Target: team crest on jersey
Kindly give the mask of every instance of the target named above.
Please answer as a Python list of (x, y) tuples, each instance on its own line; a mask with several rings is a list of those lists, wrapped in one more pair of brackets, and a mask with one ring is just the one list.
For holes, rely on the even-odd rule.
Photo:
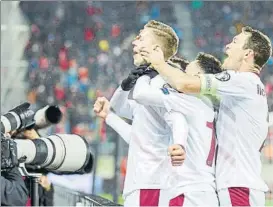
[(226, 81), (230, 80), (230, 74), (226, 71), (224, 72), (222, 72), (215, 75), (215, 77), (217, 80), (225, 82)]

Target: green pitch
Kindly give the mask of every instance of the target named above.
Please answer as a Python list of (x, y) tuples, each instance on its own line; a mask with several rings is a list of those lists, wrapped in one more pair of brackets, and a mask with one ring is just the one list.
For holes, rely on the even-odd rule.
[[(100, 196), (111, 201), (113, 201), (113, 198), (111, 194), (102, 194), (98, 195)], [(123, 200), (122, 195), (119, 195), (118, 200), (118, 204), (124, 205), (123, 204)]]
[(266, 206), (273, 206), (273, 200), (267, 200), (266, 202)]

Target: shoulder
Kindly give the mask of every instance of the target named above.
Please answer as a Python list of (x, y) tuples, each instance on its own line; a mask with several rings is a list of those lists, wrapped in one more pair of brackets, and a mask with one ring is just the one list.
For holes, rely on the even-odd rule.
[(226, 81), (227, 81), (233, 78), (240, 77), (248, 77), (248, 79), (260, 79), (258, 75), (252, 72), (242, 72), (231, 70), (225, 70), (220, 73), (215, 74), (215, 78), (216, 76), (219, 80)]
[(246, 73), (238, 72), (230, 70), (224, 70), (223, 72), (215, 74), (214, 76), (218, 81), (225, 82), (232, 81), (238, 79), (238, 78), (247, 77), (247, 74)]
[(230, 70), (226, 70), (222, 72), (214, 75), (214, 77), (217, 81), (221, 82), (225, 82), (231, 84), (244, 84), (248, 82), (253, 82), (253, 80), (258, 80), (259, 78), (256, 74), (247, 72), (239, 72)]
[(151, 79), (151, 85), (156, 86), (154, 87), (159, 87), (163, 85), (165, 82), (163, 78), (159, 75), (155, 76), (155, 77)]

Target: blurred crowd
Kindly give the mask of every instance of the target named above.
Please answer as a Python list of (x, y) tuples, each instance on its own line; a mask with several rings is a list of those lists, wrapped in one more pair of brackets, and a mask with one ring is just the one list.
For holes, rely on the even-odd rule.
[(150, 6), (151, 3), (119, 2), (21, 2), (21, 8), (29, 20), (31, 27), (31, 37), (26, 45), (25, 54), (29, 62), (29, 66), (28, 73), (26, 78), (29, 85), (28, 92), (28, 98), (31, 103), (36, 105), (38, 108), (47, 104), (57, 104), (61, 106), (65, 117), (62, 123), (57, 126), (57, 132), (66, 133), (75, 133), (83, 135), (90, 141), (100, 138), (104, 139), (106, 135), (103, 123), (96, 119), (92, 112), (92, 108), (95, 98), (102, 95), (110, 98), (116, 88), (122, 79), (127, 75), (129, 70), (133, 67), (132, 60), (131, 43), (137, 32), (146, 22), (152, 18), (157, 18), (161, 15), (162, 18), (171, 22), (176, 21), (167, 13), (173, 8), (170, 6), (160, 7), (161, 2)]
[[(62, 122), (55, 127), (54, 131), (60, 133), (74, 133), (82, 135), (92, 142), (97, 140), (102, 141), (107, 139), (105, 124), (94, 116), (92, 109), (96, 97), (104, 95), (109, 99), (122, 79), (126, 76), (133, 67), (131, 42), (143, 25), (152, 19), (162, 21), (174, 28), (182, 43), (184, 28), (179, 28), (171, 2), (129, 2), (92, 1), (82, 2), (78, 1), (72, 2), (42, 2), (21, 2), (20, 7), (28, 19), (31, 29), (31, 36), (25, 48), (25, 56), (29, 62), (28, 72), (25, 79), (28, 84), (28, 101), (39, 108), (48, 104), (57, 104), (61, 106), (64, 114)], [(249, 25), (262, 30), (273, 40), (273, 2), (222, 2), (190, 1), (181, 3), (190, 11), (193, 24), (194, 43), (198, 50), (210, 53), (223, 60), (223, 46), (231, 41), (232, 36), (241, 31), (242, 26)], [(264, 69), (261, 77), (266, 86), (266, 92), (268, 96), (269, 108), (273, 111), (273, 58), (271, 57)], [(273, 158), (272, 145), (268, 152), (267, 156), (272, 162)]]

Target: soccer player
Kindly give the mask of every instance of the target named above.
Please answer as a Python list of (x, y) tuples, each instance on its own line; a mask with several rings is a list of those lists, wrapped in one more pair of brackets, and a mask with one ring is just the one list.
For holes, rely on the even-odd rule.
[[(154, 88), (149, 85), (150, 77), (144, 75), (138, 79), (133, 91), (133, 99), (139, 103), (147, 106), (164, 108), (165, 110), (161, 110), (161, 118), (165, 120), (172, 129), (172, 137), (173, 143), (172, 147), (176, 145), (181, 145), (187, 154), (183, 165), (171, 168), (170, 179), (170, 206), (219, 206), (218, 198), (216, 193), (214, 156), (216, 147), (216, 140), (214, 134), (214, 109), (213, 104), (207, 96), (201, 97), (180, 93), (170, 88), (166, 87), (159, 89)], [(186, 68), (185, 72), (190, 75), (204, 74), (216, 74), (222, 71), (220, 61), (210, 55), (203, 53), (199, 53), (195, 61), (192, 61)]]
[[(124, 185), (123, 196), (125, 200), (124, 206), (158, 206), (163, 195), (160, 190), (166, 188), (166, 183), (168, 172), (167, 166), (169, 162), (166, 147), (169, 143), (169, 138), (170, 134), (167, 127), (163, 121), (159, 122), (158, 114), (153, 108), (140, 105), (133, 100), (129, 100), (128, 96), (131, 90), (140, 74), (137, 73), (143, 69), (139, 69), (133, 71), (122, 83), (120, 87), (116, 90), (111, 100), (111, 106), (119, 116), (133, 120), (130, 139), (127, 166), (127, 172)], [(177, 36), (172, 28), (162, 23), (154, 21), (149, 21), (144, 28), (133, 42), (134, 60), (134, 65), (146, 68), (145, 64), (150, 63), (145, 61), (139, 54), (139, 50), (142, 46), (155, 47), (161, 47), (166, 61), (176, 54), (179, 41)], [(165, 82), (160, 76), (156, 76), (151, 81), (151, 85), (158, 88), (162, 87)], [(98, 109), (94, 108), (95, 112)]]
[(166, 81), (173, 87), (179, 91), (186, 93), (209, 94), (216, 95), (220, 100), (220, 105), (218, 118), (216, 128), (218, 143), (218, 151), (216, 165), (216, 180), (218, 193), (221, 206), (265, 206), (265, 192), (269, 189), (261, 177), (261, 168), (260, 151), (266, 138), (268, 129), (268, 106), (263, 84), (258, 75), (272, 53), (272, 47), (269, 38), (261, 32), (250, 27), (244, 27), (241, 33), (235, 36), (230, 44), (226, 45), (226, 52), (227, 58), (224, 60), (223, 67), (228, 70), (216, 75), (201, 74), (197, 76), (190, 76), (166, 64), (162, 59), (163, 55), (159, 47), (151, 49), (149, 48), (141, 48), (141, 54), (147, 61), (151, 62), (153, 66)]

